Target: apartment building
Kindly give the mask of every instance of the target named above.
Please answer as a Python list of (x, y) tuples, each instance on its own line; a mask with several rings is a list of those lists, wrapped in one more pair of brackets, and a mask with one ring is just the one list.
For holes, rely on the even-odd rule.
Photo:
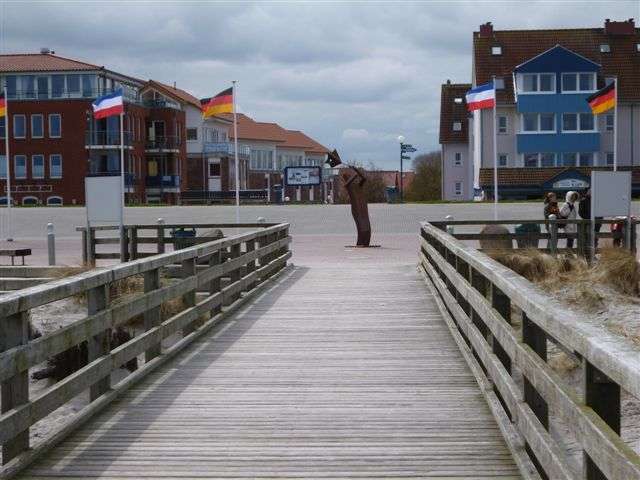
[(618, 98), (617, 164), (622, 169), (632, 170), (634, 195), (640, 195), (640, 29), (636, 28), (633, 18), (622, 22), (606, 20), (602, 28), (498, 31), (488, 22), (473, 34), (473, 72), (471, 85), (476, 86), (495, 80), (497, 89), (497, 152), (493, 140), (494, 130), (492, 109), (475, 111), (472, 117), (463, 115), (465, 84), (445, 84), (442, 88), (440, 137), (443, 167), (443, 200), (470, 200), (473, 195), (473, 163), (480, 162), (480, 186), (488, 195), (492, 195), (494, 157), (497, 153), (499, 194), (501, 198), (540, 198), (546, 190), (562, 194), (570, 189), (583, 188), (589, 185), (591, 169), (612, 169), (614, 151), (613, 111), (597, 116), (592, 115), (585, 98), (617, 78)]

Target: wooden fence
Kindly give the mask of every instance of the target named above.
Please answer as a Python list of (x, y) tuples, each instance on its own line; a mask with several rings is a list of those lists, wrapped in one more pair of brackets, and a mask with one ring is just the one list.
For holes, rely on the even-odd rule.
[[(123, 262), (151, 256), (157, 254), (165, 253), (167, 246), (172, 246), (182, 239), (175, 238), (173, 231), (181, 229), (193, 229), (197, 231), (210, 230), (231, 230), (235, 232), (239, 229), (269, 228), (277, 223), (248, 223), (188, 224), (184, 223), (176, 224), (166, 224), (161, 220), (154, 224), (132, 224), (124, 226), (124, 242), (121, 242), (118, 226), (92, 226), (88, 231), (86, 227), (77, 227), (76, 231), (82, 232), (82, 257), (85, 264), (94, 265), (97, 260), (109, 260), (118, 259)], [(192, 244), (200, 244), (217, 239), (220, 237), (198, 236), (190, 240)], [(115, 245), (117, 251), (103, 252), (97, 252), (97, 245)], [(155, 245), (154, 251), (143, 251), (140, 247), (144, 245)]]
[[(4, 466), (0, 476), (11, 476), (135, 382), (238, 307), (251, 296), (275, 273), (284, 267), (290, 257), (288, 224), (279, 224), (180, 250), (105, 268), (100, 268), (6, 295), (0, 298), (0, 379), (1, 385), (0, 441)], [(87, 302), (87, 317), (34, 340), (28, 338), (28, 320), (31, 311), (37, 307), (83, 294)], [(29, 368), (86, 341), (89, 361), (86, 365), (33, 397), (29, 395)], [(29, 428), (88, 388), (90, 393), (90, 402), (70, 423), (30, 450)], [(114, 348), (110, 347), (111, 330), (143, 316), (143, 331), (129, 341)], [(114, 302), (110, 302), (110, 289), (119, 282), (135, 276), (143, 277), (143, 289)], [(111, 373), (142, 354), (145, 359), (143, 365), (116, 385), (111, 385)], [(162, 306), (173, 299), (181, 299), (179, 311), (168, 318), (163, 318)], [(163, 270), (176, 264), (180, 266), (181, 279), (161, 281)], [(162, 340), (182, 334), (172, 346), (162, 345)]]
[[(420, 263), (453, 334), (477, 378), (525, 478), (640, 480), (640, 456), (621, 439), (621, 390), (625, 391), (636, 399), (640, 399), (640, 348), (629, 341), (608, 331), (603, 325), (578, 316), (525, 279), (477, 250), (463, 243), (430, 223), (423, 223), (421, 229)], [(547, 351), (550, 342), (579, 363), (582, 387), (576, 390), (549, 365)], [(562, 444), (569, 438), (559, 439), (549, 431), (552, 422), (561, 422), (562, 428), (554, 429), (558, 436), (566, 428), (582, 448), (582, 461), (577, 464)]]

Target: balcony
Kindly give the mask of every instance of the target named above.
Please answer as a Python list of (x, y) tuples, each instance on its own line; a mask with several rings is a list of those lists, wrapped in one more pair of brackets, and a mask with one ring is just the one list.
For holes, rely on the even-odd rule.
[(147, 176), (145, 179), (145, 184), (147, 188), (154, 189), (158, 189), (162, 188), (166, 190), (167, 189), (179, 189), (180, 185), (180, 175), (165, 175), (161, 176)]
[[(87, 99), (92, 100), (98, 97), (113, 93), (116, 89), (107, 89), (103, 88), (97, 89), (91, 89), (81, 88), (75, 91), (59, 90), (55, 89), (38, 90), (35, 88), (24, 90), (18, 89), (8, 89), (8, 100), (44, 100)], [(124, 99), (127, 103), (140, 104), (140, 100), (138, 96), (125, 89), (124, 94)]]
[(169, 108), (177, 110), (181, 110), (180, 105), (174, 102), (172, 102), (165, 100), (158, 99), (154, 100), (144, 100), (142, 103), (143, 106), (149, 108)]
[[(85, 148), (92, 149), (106, 149), (119, 148), (121, 143), (120, 132), (118, 131), (87, 131), (85, 134)], [(131, 132), (124, 132), (124, 136), (123, 141), (125, 148), (132, 148), (132, 140), (133, 140)]]
[[(233, 156), (235, 153), (234, 144), (231, 142), (203, 142), (203, 153), (211, 154), (215, 154), (227, 156)], [(250, 148), (246, 146), (238, 146), (238, 153), (239, 157), (245, 158), (249, 158), (250, 154)]]
[(149, 152), (173, 152), (178, 153), (181, 146), (182, 142), (181, 138), (174, 136), (157, 136), (153, 139), (147, 139), (146, 141), (145, 150)]

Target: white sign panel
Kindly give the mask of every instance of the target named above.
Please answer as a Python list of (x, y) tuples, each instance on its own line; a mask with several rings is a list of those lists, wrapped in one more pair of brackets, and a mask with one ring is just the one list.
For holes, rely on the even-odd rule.
[(574, 179), (568, 178), (570, 179), (565, 179), (557, 181), (553, 183), (553, 188), (556, 189), (573, 189), (571, 190), (588, 188), (589, 186), (588, 182), (580, 179)]
[(591, 180), (592, 216), (597, 217), (625, 216), (629, 215), (631, 198), (631, 171), (620, 172), (606, 171), (591, 171)]
[(87, 214), (87, 219), (91, 225), (115, 223), (120, 223), (122, 216), (122, 203), (121, 176), (97, 176), (95, 177), (85, 177), (85, 190)]
[(320, 185), (321, 181), (321, 167), (317, 166), (301, 166), (297, 167), (285, 167), (285, 181), (287, 186), (305, 186)]

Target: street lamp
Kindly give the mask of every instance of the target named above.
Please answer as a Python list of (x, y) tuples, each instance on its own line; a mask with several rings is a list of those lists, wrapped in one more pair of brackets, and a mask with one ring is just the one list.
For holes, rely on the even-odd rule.
[(411, 158), (404, 153), (411, 153), (417, 150), (410, 144), (404, 144), (405, 138), (403, 135), (398, 135), (397, 139), (400, 145), (400, 203), (403, 203), (403, 161)]

